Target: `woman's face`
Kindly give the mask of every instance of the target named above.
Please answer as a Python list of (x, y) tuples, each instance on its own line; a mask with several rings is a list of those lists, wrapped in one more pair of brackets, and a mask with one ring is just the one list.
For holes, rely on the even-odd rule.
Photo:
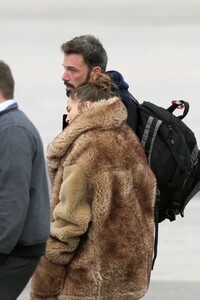
[(80, 114), (80, 111), (78, 105), (79, 103), (78, 102), (73, 100), (70, 98), (68, 98), (67, 109), (67, 115), (66, 122), (70, 125), (73, 120)]

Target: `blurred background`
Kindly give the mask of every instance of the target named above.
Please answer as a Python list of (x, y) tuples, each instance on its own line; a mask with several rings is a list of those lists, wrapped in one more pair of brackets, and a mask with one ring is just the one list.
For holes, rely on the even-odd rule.
[[(65, 113), (66, 103), (65, 89), (61, 78), (63, 70), (62, 66), (63, 56), (60, 50), (60, 45), (75, 36), (85, 34), (92, 34), (99, 38), (107, 51), (109, 57), (108, 68), (120, 71), (129, 84), (131, 93), (141, 102), (145, 100), (150, 101), (167, 108), (173, 99), (183, 99), (190, 102), (190, 111), (184, 122), (193, 129), (200, 144), (199, 98), (200, 74), (200, 0), (170, 0), (166, 1), (150, 0), (103, 0), (99, 1), (85, 0), (37, 0), (33, 1), (17, 0), (0, 0), (0, 58), (10, 65), (16, 82), (15, 99), (19, 104), (20, 108), (28, 115), (35, 124), (40, 132), (45, 149), (50, 141), (62, 130), (62, 114)], [(200, 237), (199, 233), (200, 223), (200, 195), (197, 195), (187, 206), (184, 218), (178, 217), (177, 222), (166, 221), (160, 224), (159, 235), (158, 255), (152, 275), (150, 288), (144, 299), (149, 300), (165, 299), (176, 300), (193, 300), (200, 299)], [(28, 299), (29, 285), (19, 299)]]

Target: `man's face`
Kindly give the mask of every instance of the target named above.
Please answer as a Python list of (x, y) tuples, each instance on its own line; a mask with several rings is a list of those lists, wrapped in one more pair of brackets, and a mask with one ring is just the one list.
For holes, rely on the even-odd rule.
[(69, 95), (71, 90), (86, 83), (89, 77), (90, 77), (91, 71), (87, 65), (86, 64), (81, 54), (70, 54), (68, 55), (64, 55), (63, 68), (64, 66), (64, 72), (62, 76), (62, 80), (63, 80), (66, 87), (66, 93), (68, 97)]

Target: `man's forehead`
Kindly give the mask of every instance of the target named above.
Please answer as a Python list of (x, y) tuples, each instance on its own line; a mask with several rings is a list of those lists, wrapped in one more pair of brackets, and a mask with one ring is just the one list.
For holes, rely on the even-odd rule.
[(63, 65), (65, 66), (68, 65), (75, 65), (73, 66), (80, 65), (85, 65), (86, 67), (86, 64), (82, 55), (80, 54), (66, 54), (68, 55), (64, 55)]

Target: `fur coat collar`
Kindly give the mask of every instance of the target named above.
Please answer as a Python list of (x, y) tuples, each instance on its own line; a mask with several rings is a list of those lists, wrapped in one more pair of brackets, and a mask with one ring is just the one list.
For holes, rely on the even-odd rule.
[(47, 149), (47, 159), (52, 160), (58, 158), (62, 158), (67, 153), (71, 146), (78, 137), (82, 134), (90, 130), (96, 129), (101, 130), (117, 129), (119, 127), (126, 121), (127, 117), (127, 111), (125, 107), (119, 98), (114, 97), (107, 100), (103, 100), (93, 103), (91, 109), (86, 109), (67, 127), (50, 143)]

